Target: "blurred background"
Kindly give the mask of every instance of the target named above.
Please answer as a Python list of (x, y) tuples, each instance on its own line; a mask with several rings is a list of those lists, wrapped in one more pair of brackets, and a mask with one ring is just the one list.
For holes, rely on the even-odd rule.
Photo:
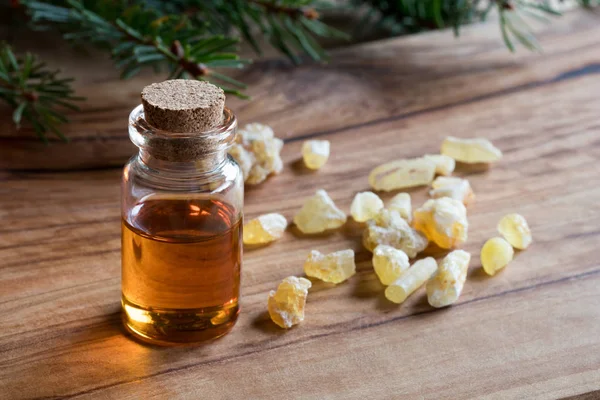
[[(219, 85), (228, 92), (228, 103), (245, 108), (256, 99), (256, 82), (274, 70), (290, 70), (302, 65), (318, 63), (325, 66), (336, 61), (332, 49), (367, 41), (434, 30), (447, 30), (446, 34), (460, 40), (464, 26), (480, 23), (497, 24), (493, 34), (506, 48), (507, 60), (511, 51), (536, 51), (540, 48), (534, 32), (537, 25), (547, 24), (570, 8), (581, 7), (592, 9), (598, 2), (594, 0), (567, 1), (504, 0), (500, 1), (420, 0), (233, 0), (121, 1), (103, 0), (97, 1), (63, 0), (39, 1), (1, 0), (0, 6), (0, 169), (80, 169), (122, 165), (134, 150), (126, 135), (126, 116), (139, 101), (139, 92), (145, 84), (170, 78), (204, 79)], [(411, 57), (399, 53), (396, 57)]]

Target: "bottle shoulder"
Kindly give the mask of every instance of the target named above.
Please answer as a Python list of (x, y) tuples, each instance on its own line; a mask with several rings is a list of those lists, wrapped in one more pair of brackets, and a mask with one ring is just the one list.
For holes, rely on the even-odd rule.
[(217, 192), (241, 186), (243, 191), (243, 173), (238, 164), (229, 156), (224, 158), (222, 162), (209, 171), (194, 168), (190, 166), (178, 169), (163, 169), (155, 165), (150, 166), (143, 162), (139, 156), (133, 156), (123, 168), (123, 179), (124, 191), (129, 187), (142, 187), (161, 191), (194, 192)]

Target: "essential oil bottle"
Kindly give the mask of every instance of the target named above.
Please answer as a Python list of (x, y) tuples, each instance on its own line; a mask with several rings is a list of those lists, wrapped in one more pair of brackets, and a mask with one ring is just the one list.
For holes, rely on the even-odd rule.
[(237, 122), (234, 114), (224, 106), (225, 98), (222, 90), (206, 82), (190, 80), (171, 80), (147, 86), (142, 92), (142, 103), (131, 112), (129, 120), (129, 137), (140, 150), (124, 167), (122, 185), (122, 303), (124, 324), (129, 331), (142, 340), (155, 344), (166, 345), (193, 343), (225, 335), (235, 323), (239, 311), (240, 273), (242, 258), (242, 233), (243, 179), (241, 169), (226, 152), (235, 140)]

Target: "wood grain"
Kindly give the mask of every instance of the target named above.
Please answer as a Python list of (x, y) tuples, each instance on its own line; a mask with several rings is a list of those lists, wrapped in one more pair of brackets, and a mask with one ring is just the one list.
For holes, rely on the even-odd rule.
[[(466, 39), (449, 47), (444, 35), (437, 34), (387, 41), (341, 50), (341, 63), (328, 68), (312, 65), (289, 71), (273, 61), (250, 72), (257, 101), (238, 107), (240, 119), (268, 122), (288, 141), (282, 152), (286, 166), (282, 174), (246, 191), (246, 217), (277, 211), (291, 219), (304, 198), (323, 187), (346, 212), (355, 193), (368, 189), (366, 175), (372, 167), (387, 160), (435, 152), (446, 135), (487, 137), (503, 150), (505, 158), (491, 169), (459, 168), (457, 174), (468, 177), (478, 197), (469, 209), (470, 235), (465, 249), (474, 255), (465, 289), (458, 303), (445, 310), (433, 310), (420, 290), (399, 307), (387, 302), (370, 263), (370, 254), (360, 246), (360, 225), (350, 222), (340, 231), (315, 237), (299, 237), (292, 228), (280, 242), (244, 254), (242, 313), (235, 329), (221, 340), (198, 347), (156, 348), (140, 344), (122, 331), (119, 309), (120, 286), (119, 169), (46, 173), (20, 171), (0, 172), (0, 368), (0, 398), (93, 398), (136, 399), (143, 398), (272, 399), (289, 398), (542, 399), (597, 395), (600, 388), (600, 265), (596, 256), (600, 242), (600, 95), (600, 29), (585, 15), (575, 13), (544, 33), (545, 55), (524, 54), (512, 59), (491, 39), (490, 26), (470, 28)], [(305, 323), (284, 332), (270, 322), (266, 313), (266, 295), (285, 276), (302, 273), (302, 263), (309, 249), (325, 251), (354, 248), (359, 272), (348, 282), (335, 286), (315, 281), (309, 295)], [(493, 235), (500, 216), (515, 211), (527, 217), (535, 238), (531, 248), (519, 253), (506, 270), (491, 279), (482, 273), (477, 254), (484, 241)], [(314, 136), (332, 141), (332, 157), (324, 169), (316, 173), (307, 172), (298, 161), (302, 138)], [(426, 200), (425, 188), (411, 191), (415, 206)], [(266, 101), (275, 94), (281, 101)]]

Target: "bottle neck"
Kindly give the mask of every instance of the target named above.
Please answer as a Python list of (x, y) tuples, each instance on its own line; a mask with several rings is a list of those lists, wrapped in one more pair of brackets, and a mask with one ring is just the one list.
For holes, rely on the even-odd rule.
[(145, 149), (140, 149), (138, 158), (145, 166), (158, 172), (192, 175), (193, 174), (207, 174), (213, 172), (217, 172), (224, 166), (227, 159), (227, 155), (226, 151), (219, 151), (201, 156), (196, 159), (188, 161), (173, 161), (160, 158), (153, 155), (151, 150)]
[(129, 135), (131, 140), (139, 149), (138, 159), (141, 165), (150, 169), (149, 174), (160, 174), (169, 179), (176, 179), (176, 174), (181, 174), (187, 177), (216, 173), (227, 164), (227, 151), (235, 141), (237, 125), (237, 121), (232, 111), (224, 107), (222, 124), (207, 131), (187, 133), (163, 131), (152, 126), (145, 120), (143, 108), (140, 104), (131, 113), (129, 119)]

